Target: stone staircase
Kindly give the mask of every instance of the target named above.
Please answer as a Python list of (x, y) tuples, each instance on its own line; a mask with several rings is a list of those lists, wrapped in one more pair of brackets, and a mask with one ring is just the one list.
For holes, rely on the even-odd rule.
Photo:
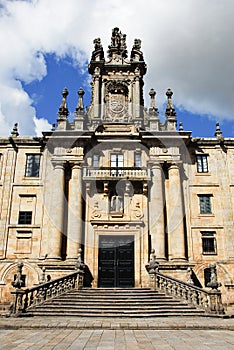
[(206, 315), (203, 310), (199, 310), (186, 302), (170, 296), (168, 296), (161, 292), (145, 288), (134, 288), (130, 289), (112, 288), (84, 288), (81, 290), (74, 290), (47, 301), (42, 304), (32, 307), (27, 310), (27, 315), (36, 316), (68, 316), (91, 317), (144, 317), (177, 316), (199, 316)]

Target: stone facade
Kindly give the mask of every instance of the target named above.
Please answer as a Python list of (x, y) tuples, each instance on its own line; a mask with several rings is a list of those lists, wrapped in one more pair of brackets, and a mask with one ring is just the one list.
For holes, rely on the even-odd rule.
[(195, 285), (205, 287), (209, 277), (211, 263), (217, 263), (218, 280), (222, 283), (223, 301), (228, 305), (234, 303), (233, 291), (234, 285), (234, 242), (233, 237), (234, 215), (234, 139), (225, 139), (217, 123), (214, 138), (192, 138), (190, 131), (184, 131), (181, 123), (177, 131), (177, 117), (172, 101), (172, 91), (168, 88), (165, 122), (161, 122), (155, 100), (156, 91), (150, 90), (150, 109), (144, 108), (143, 91), (143, 78), (146, 72), (146, 66), (141, 48), (141, 41), (136, 38), (128, 60), (125, 35), (115, 27), (112, 32), (111, 43), (106, 60), (100, 38), (94, 40), (94, 49), (88, 69), (92, 77), (92, 98), (90, 107), (85, 109), (83, 103), (84, 90), (80, 89), (74, 120), (69, 122), (67, 105), (68, 91), (64, 88), (56, 126), (52, 131), (44, 132), (41, 138), (19, 136), (16, 124), (10, 137), (0, 137), (0, 302), (11, 301), (12, 282), (16, 273), (18, 260), (24, 263), (25, 286), (30, 287), (39, 283), (44, 268), (49, 279), (64, 275), (74, 270), (79, 248), (82, 248), (84, 262), (88, 265), (93, 278), (93, 286), (132, 287), (148, 287), (148, 276), (145, 266), (149, 260), (150, 251), (154, 248), (160, 271), (187, 282), (187, 268), (193, 269), (189, 276)]

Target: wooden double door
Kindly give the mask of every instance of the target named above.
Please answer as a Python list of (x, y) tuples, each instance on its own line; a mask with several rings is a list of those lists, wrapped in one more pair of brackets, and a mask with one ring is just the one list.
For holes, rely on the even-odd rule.
[(98, 276), (98, 287), (107, 288), (115, 287), (126, 288), (134, 287), (134, 236), (111, 236), (99, 235), (99, 256), (98, 267), (99, 271)]

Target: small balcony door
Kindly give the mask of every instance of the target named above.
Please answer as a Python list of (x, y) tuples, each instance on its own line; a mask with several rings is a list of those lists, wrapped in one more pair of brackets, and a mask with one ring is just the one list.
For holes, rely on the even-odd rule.
[(111, 168), (114, 168), (111, 171), (111, 175), (114, 176), (122, 176), (123, 174), (123, 170), (121, 169), (118, 170), (117, 168), (123, 168), (124, 166), (124, 159), (123, 154), (119, 154), (116, 153), (112, 154), (111, 155), (111, 163), (110, 161)]

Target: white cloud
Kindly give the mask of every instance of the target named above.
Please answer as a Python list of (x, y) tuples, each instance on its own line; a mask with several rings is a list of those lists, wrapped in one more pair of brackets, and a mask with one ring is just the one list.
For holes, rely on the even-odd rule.
[(51, 126), (46, 119), (42, 118), (37, 119), (39, 118), (34, 117), (33, 120), (35, 124), (35, 132), (37, 136), (41, 136), (42, 135), (42, 131), (47, 131), (51, 130)]
[(62, 57), (69, 53), (77, 64), (83, 65), (86, 59), (90, 57), (93, 48), (92, 42), (95, 37), (101, 37), (105, 51), (110, 43), (111, 29), (117, 25), (127, 35), (128, 51), (130, 51), (134, 38), (142, 38), (142, 47), (148, 67), (148, 73), (145, 79), (145, 88), (146, 92), (153, 86), (158, 93), (157, 101), (160, 106), (165, 100), (165, 91), (170, 86), (175, 93), (175, 103), (195, 113), (202, 113), (230, 119), (233, 119), (234, 102), (233, 93), (234, 87), (233, 64), (234, 60), (233, 29), (234, 4), (233, 0), (150, 0), (143, 2), (139, 0), (120, 1), (108, 0), (97, 1), (89, 0), (84, 1), (78, 0), (39, 0), (32, 1), (0, 0), (0, 43), (1, 47), (0, 72), (1, 134), (9, 133), (15, 121), (19, 121), (21, 134), (33, 134), (39, 128), (35, 108), (32, 107), (32, 101), (24, 90), (19, 80), (26, 82), (43, 79), (47, 73), (44, 53), (54, 53), (58, 56)]

